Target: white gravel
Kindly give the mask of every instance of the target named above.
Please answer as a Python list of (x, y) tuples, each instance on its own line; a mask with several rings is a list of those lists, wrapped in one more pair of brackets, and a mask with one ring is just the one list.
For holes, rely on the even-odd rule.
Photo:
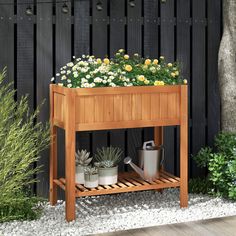
[(64, 210), (65, 203), (59, 200), (57, 206), (53, 207), (45, 203), (43, 215), (40, 219), (35, 221), (13, 222), (0, 224), (0, 235), (18, 236), (31, 236), (35, 235), (40, 236), (55, 236), (84, 235), (109, 232), (121, 230), (160, 225), (206, 219), (227, 216), (236, 215), (236, 203), (218, 198), (214, 198), (207, 196), (190, 194), (189, 207), (185, 209), (179, 209), (179, 189), (168, 189), (161, 194), (156, 191), (150, 191), (101, 196), (81, 198), (77, 200), (77, 217), (76, 221), (68, 223), (64, 220), (65, 214)]

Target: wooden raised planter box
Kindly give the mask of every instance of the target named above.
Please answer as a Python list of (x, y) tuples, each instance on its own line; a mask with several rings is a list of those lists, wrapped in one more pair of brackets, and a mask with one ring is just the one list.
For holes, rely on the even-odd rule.
[[(180, 187), (180, 207), (187, 207), (188, 203), (188, 178), (187, 174), (188, 170), (188, 134), (187, 85), (163, 86), (125, 87), (83, 88), (71, 88), (61, 87), (57, 85), (50, 85), (50, 108), (51, 136), (50, 175), (50, 201), (53, 206), (57, 200), (57, 185), (65, 190), (66, 202), (66, 219), (69, 221), (75, 219), (75, 197), (125, 192), (167, 188), (172, 187)], [(82, 185), (75, 183), (75, 131), (84, 131), (127, 128), (148, 127), (154, 127), (154, 135), (155, 143), (160, 145), (163, 141), (163, 137), (162, 126), (180, 125), (180, 178), (172, 175), (163, 170), (160, 178), (152, 182), (145, 181), (133, 173), (122, 173), (119, 177), (119, 181), (116, 185), (106, 186), (102, 186), (92, 189), (87, 189)], [(65, 163), (65, 178), (57, 179), (57, 127), (65, 129), (65, 148), (66, 152)]]

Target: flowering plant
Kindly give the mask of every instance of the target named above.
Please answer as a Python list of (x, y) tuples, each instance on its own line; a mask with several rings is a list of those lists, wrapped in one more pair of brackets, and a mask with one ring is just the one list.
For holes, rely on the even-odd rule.
[(58, 85), (73, 88), (81, 88), (104, 87), (140, 86), (149, 86), (185, 84), (187, 84), (187, 80), (183, 79), (180, 75), (180, 70), (179, 66), (176, 62), (172, 63), (167, 63), (162, 55), (159, 59), (155, 59), (143, 58), (139, 55), (135, 53), (132, 57), (125, 53), (124, 49), (120, 49), (111, 60), (105, 58), (102, 60), (93, 56), (87, 56), (83, 55), (82, 58), (74, 58), (74, 61), (69, 63), (60, 69), (60, 73), (56, 73), (56, 78), (52, 77), (51, 81), (55, 80)]

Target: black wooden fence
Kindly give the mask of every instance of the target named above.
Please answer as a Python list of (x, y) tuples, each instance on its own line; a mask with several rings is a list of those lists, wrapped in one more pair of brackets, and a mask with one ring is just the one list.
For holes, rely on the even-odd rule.
[[(71, 60), (73, 55), (78, 56), (85, 54), (93, 54), (97, 56), (112, 55), (118, 48), (125, 48), (129, 54), (136, 53), (153, 58), (163, 55), (170, 61), (177, 60), (181, 62), (183, 76), (189, 80), (189, 154), (194, 154), (203, 146), (212, 144), (214, 135), (220, 130), (220, 105), (217, 84), (217, 63), (218, 49), (221, 36), (221, 0), (99, 0), (52, 1), (48, 0), (0, 0), (0, 67), (8, 66), (8, 80), (14, 80), (17, 91), (17, 97), (27, 93), (30, 99), (30, 108), (35, 108), (44, 98), (48, 99), (39, 116), (40, 121), (47, 121), (49, 116), (48, 96), (50, 79), (63, 65)], [(140, 146), (143, 141), (153, 137), (151, 128), (138, 129), (111, 131), (82, 132), (77, 139), (79, 148), (86, 148), (93, 153), (97, 147), (110, 145), (123, 147), (125, 155), (135, 156), (135, 147)], [(179, 131), (178, 127), (170, 127), (165, 129), (164, 138), (167, 156), (165, 161), (166, 169), (179, 175), (179, 143), (178, 139)], [(44, 152), (39, 164), (44, 164), (44, 172), (39, 175), (40, 182), (37, 187), (38, 193), (45, 196), (48, 192), (49, 152)], [(59, 175), (64, 175), (64, 164), (63, 131), (60, 131), (59, 160)], [(204, 174), (204, 172), (197, 168), (190, 155), (189, 168), (191, 177)], [(27, 8), (32, 11), (32, 15), (26, 13)], [(68, 13), (63, 13), (62, 8), (66, 11), (68, 6)]]

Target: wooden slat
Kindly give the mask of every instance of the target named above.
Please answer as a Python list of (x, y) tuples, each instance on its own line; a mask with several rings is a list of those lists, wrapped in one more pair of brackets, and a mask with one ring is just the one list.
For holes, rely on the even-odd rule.
[(154, 58), (158, 58), (159, 54), (159, 38), (158, 21), (159, 3), (158, 5), (159, 1), (157, 0), (145, 0), (144, 3), (144, 10), (143, 8), (144, 14), (144, 56), (147, 57)]
[(103, 109), (104, 117), (104, 121), (106, 122), (113, 121), (114, 117), (114, 99), (113, 95), (109, 95), (105, 97), (104, 100), (104, 111)]
[[(117, 193), (128, 192), (137, 191), (148, 190), (165, 188), (172, 187), (177, 187), (181, 184), (178, 178), (166, 172), (161, 172), (161, 178), (153, 181), (145, 181), (140, 178), (135, 172), (125, 172), (119, 174), (119, 179), (117, 184), (115, 184), (108, 186), (99, 186), (95, 188), (89, 189), (86, 188), (82, 185), (76, 184), (77, 191), (76, 193), (77, 197), (82, 196), (89, 196), (100, 195)], [(55, 183), (63, 189), (65, 189), (65, 185), (66, 183), (64, 178), (62, 178), (58, 180), (54, 180)]]
[(17, 14), (20, 19), (22, 19), (17, 25), (17, 99), (20, 99), (21, 96), (28, 94), (29, 96), (29, 106), (32, 113), (34, 106), (34, 86), (35, 82), (34, 81), (34, 27), (33, 23), (32, 16), (27, 16), (25, 13), (26, 8), (26, 4), (20, 4), (23, 3), (27, 3), (33, 10), (34, 4), (33, 6), (34, 0), (18, 0), (17, 10)]
[[(82, 1), (74, 1), (74, 55), (77, 57), (81, 57), (83, 54), (88, 55), (90, 52), (90, 0), (84, 0)], [(91, 137), (90, 133), (86, 132), (82, 132), (78, 133), (77, 131), (76, 136), (76, 149), (85, 149), (89, 151), (91, 151), (90, 142), (90, 137)], [(76, 108), (76, 112), (78, 112), (77, 110)]]
[[(130, 54), (139, 53), (141, 56), (142, 50), (142, 28), (141, 24), (142, 10), (142, 0), (135, 0), (134, 3), (135, 3), (135, 7), (130, 6), (130, 1), (126, 1), (127, 3), (127, 52)], [(131, 156), (134, 162), (137, 163), (138, 159), (136, 155), (136, 147), (137, 147), (141, 146), (143, 140), (142, 139), (142, 129), (133, 129), (127, 131), (127, 155)], [(140, 102), (136, 107), (140, 106)], [(138, 114), (135, 115), (139, 115), (139, 112)], [(132, 115), (133, 117), (133, 112)], [(129, 166), (128, 169), (130, 168)]]
[[(36, 70), (37, 82), (37, 91), (36, 97), (37, 105), (40, 105), (45, 98), (47, 100), (42, 107), (38, 116), (38, 120), (42, 122), (48, 122), (49, 118), (49, 94), (48, 90), (49, 90), (50, 79), (53, 75), (53, 64), (52, 55), (53, 51), (52, 42), (52, 32), (53, 28), (52, 23), (52, 4), (38, 4), (37, 9), (37, 23), (36, 27), (37, 43), (37, 66)], [(49, 161), (48, 156), (50, 152), (46, 151), (41, 155), (40, 161), (39, 159), (38, 164), (40, 166), (44, 166), (44, 172), (38, 174), (39, 181), (37, 184), (37, 193), (41, 196), (48, 196), (48, 185)], [(46, 0), (40, 1), (41, 2), (48, 2)]]
[[(68, 14), (65, 14), (61, 11), (63, 4), (62, 2), (57, 2), (56, 4), (55, 11), (56, 9), (55, 30), (55, 68), (56, 72), (59, 72), (61, 67), (63, 66), (70, 61), (71, 61), (71, 24), (69, 20), (71, 15), (70, 8), (71, 10), (71, 4), (70, 2), (66, 3), (69, 8), (69, 10)], [(60, 163), (58, 166), (58, 176), (65, 176), (65, 135), (64, 130), (59, 129), (58, 132), (58, 163)], [(59, 192), (59, 199), (63, 199), (65, 195), (61, 192)]]
[(212, 147), (215, 135), (219, 132), (220, 128), (220, 97), (218, 83), (218, 70), (216, 69), (218, 65), (218, 51), (220, 43), (221, 37), (221, 0), (208, 0), (207, 13), (208, 19), (209, 25), (208, 23), (207, 43), (208, 47), (207, 54), (207, 99), (206, 97), (207, 105), (207, 115), (208, 119), (207, 126), (208, 126), (207, 131), (207, 144)]
[[(125, 47), (125, 0), (110, 0), (110, 57), (113, 57), (114, 53), (118, 51), (120, 49), (124, 49)], [(121, 158), (121, 162), (119, 164), (119, 171), (123, 172), (125, 167), (123, 162), (125, 151), (125, 131), (123, 130), (111, 130), (110, 133), (109, 142), (110, 140), (110, 145), (121, 148), (124, 152)], [(122, 120), (122, 97), (119, 95), (115, 95), (114, 98), (114, 120), (117, 121)]]
[(142, 107), (142, 119), (145, 120), (150, 120), (151, 116), (151, 98), (149, 94), (142, 94), (142, 103), (140, 104)]
[[(205, 0), (200, 0), (198, 1), (193, 1), (192, 10), (193, 17), (192, 36), (192, 90), (192, 143), (194, 143), (192, 153), (194, 155), (199, 151), (201, 147), (205, 146), (205, 137), (206, 133), (205, 128), (205, 121), (206, 117), (205, 110), (206, 106), (205, 102), (206, 98), (206, 86), (206, 71), (206, 35), (205, 26), (202, 22), (205, 18)], [(204, 176), (205, 170), (197, 167), (196, 163), (193, 160), (192, 165), (192, 178), (200, 175)]]
[[(104, 58), (108, 53), (107, 47), (108, 43), (107, 24), (107, 0), (101, 0), (102, 10), (98, 10), (97, 7), (97, 1), (91, 1), (92, 5), (92, 25), (93, 23), (92, 32), (92, 54), (98, 57)], [(108, 132), (106, 131), (102, 131), (96, 132), (96, 131), (92, 133), (93, 153), (95, 153), (97, 148), (104, 146), (107, 146)]]
[[(190, 19), (190, 1), (180, 0), (176, 2), (177, 6), (177, 22), (176, 33), (177, 41), (176, 56), (177, 60), (181, 62), (181, 73), (184, 78), (188, 80), (188, 85), (191, 86), (190, 73), (190, 66), (191, 62), (190, 57), (191, 57), (190, 52), (190, 23), (189, 25)], [(175, 166), (176, 175), (180, 176), (179, 175), (180, 171), (180, 157), (179, 153), (180, 149), (179, 150), (180, 145), (179, 138), (179, 127), (177, 127), (176, 134), (177, 138), (176, 143), (176, 151), (175, 155), (176, 159)], [(190, 112), (190, 108), (191, 102), (190, 104), (192, 94), (190, 92), (190, 88), (188, 97), (189, 101), (189, 114)], [(179, 115), (179, 110), (178, 113)]]
[(132, 118), (132, 102), (131, 97), (132, 99), (131, 95), (125, 95), (123, 96), (122, 97), (122, 104), (123, 112), (122, 110), (123, 114), (123, 120), (131, 120)]
[(130, 187), (131, 187), (135, 186), (131, 183), (129, 182), (131, 181), (121, 178), (119, 178), (119, 181)]
[(2, 5), (2, 3), (6, 3), (6, 1), (4, 0), (0, 0), (0, 18), (1, 16), (0, 23), (0, 46), (1, 44), (0, 51), (0, 72), (6, 65), (7, 67), (7, 77), (5, 81), (6, 83), (12, 81), (10, 82), (14, 82), (14, 61), (15, 63), (14, 56), (14, 24), (13, 20), (14, 14), (14, 0), (10, 0), (8, 1), (9, 5)]
[[(161, 47), (160, 54), (164, 56), (168, 62), (170, 62), (174, 61), (175, 45), (174, 34), (175, 36), (174, 23), (173, 25), (174, 19), (175, 5), (175, 1), (173, 0), (169, 0), (164, 3), (160, 4), (161, 6), (160, 12), (161, 16), (161, 30), (160, 28)], [(174, 151), (175, 143), (175, 129), (172, 127), (167, 127), (165, 128), (164, 129), (164, 144), (166, 152), (165, 153), (166, 157), (164, 163), (164, 167), (169, 171), (174, 174), (174, 159), (175, 155)], [(161, 99), (160, 102), (161, 104)]]
[(118, 51), (120, 49), (124, 49), (125, 45), (125, 0), (110, 0), (110, 56), (113, 57), (114, 53)]

